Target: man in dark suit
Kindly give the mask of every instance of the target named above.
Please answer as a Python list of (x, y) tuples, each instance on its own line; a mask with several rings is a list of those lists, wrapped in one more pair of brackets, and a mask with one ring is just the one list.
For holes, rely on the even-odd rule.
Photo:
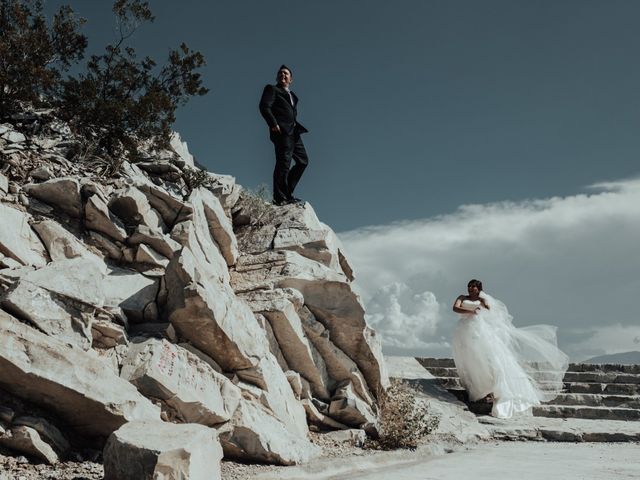
[[(270, 140), (274, 143), (276, 160), (273, 178), (273, 199), (275, 205), (284, 205), (302, 201), (293, 196), (293, 192), (308, 163), (308, 157), (300, 135), (308, 131), (296, 121), (298, 98), (289, 88), (292, 82), (292, 74), (290, 69), (283, 64), (277, 72), (277, 85), (265, 85), (259, 106), (260, 112), (266, 121), (270, 130)], [(291, 167), (292, 160), (296, 163)]]

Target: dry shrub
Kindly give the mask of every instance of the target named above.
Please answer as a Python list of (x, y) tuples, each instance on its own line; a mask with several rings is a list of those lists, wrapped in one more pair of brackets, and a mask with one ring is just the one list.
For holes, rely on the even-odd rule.
[(415, 449), (422, 438), (436, 430), (440, 419), (434, 415), (430, 414), (428, 404), (422, 399), (418, 398), (418, 392), (404, 381), (392, 381), (391, 385), (386, 391), (382, 391), (379, 396), (379, 413), (378, 438), (368, 442), (367, 446), (374, 449), (389, 450), (404, 448), (405, 449)]

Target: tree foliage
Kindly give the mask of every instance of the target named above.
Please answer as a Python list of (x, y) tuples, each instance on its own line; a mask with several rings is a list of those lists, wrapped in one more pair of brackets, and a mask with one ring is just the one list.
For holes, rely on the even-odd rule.
[(140, 25), (154, 20), (148, 1), (141, 0), (115, 0), (113, 6), (117, 27), (116, 41), (106, 46), (103, 54), (91, 56), (84, 70), (72, 75), (63, 76), (70, 66), (81, 59), (87, 44), (87, 38), (79, 32), (83, 20), (77, 18), (70, 6), (62, 6), (48, 25), (43, 14), (42, 0), (0, 0), (1, 11), (0, 68), (0, 104), (5, 112), (16, 108), (19, 102), (42, 103), (58, 106), (60, 116), (69, 122), (73, 130), (95, 146), (97, 153), (109, 156), (119, 163), (126, 157), (137, 154), (141, 142), (157, 147), (167, 147), (177, 108), (185, 104), (190, 97), (207, 93), (198, 70), (206, 63), (203, 55), (184, 44), (170, 51), (166, 62), (160, 66), (150, 57), (138, 58), (135, 49), (127, 43)]
[(49, 25), (43, 13), (43, 4), (41, 0), (0, 0), (0, 116), (4, 118), (18, 110), (22, 101), (37, 105), (46, 104), (54, 97), (63, 73), (74, 63), (82, 59), (87, 43), (87, 38), (78, 31), (85, 20), (75, 16), (72, 9), (67, 6), (60, 7)]
[(204, 95), (208, 90), (202, 86), (201, 75), (195, 71), (205, 64), (203, 54), (189, 49), (184, 43), (178, 48), (170, 51), (167, 62), (159, 68), (151, 57), (138, 59), (134, 48), (125, 44), (140, 25), (155, 20), (147, 2), (138, 0), (117, 0), (112, 9), (117, 18), (118, 38), (114, 43), (107, 45), (104, 53), (90, 57), (86, 71), (63, 82), (61, 105), (63, 114), (80, 133), (96, 138), (99, 149), (110, 154), (123, 153), (136, 154), (139, 140), (151, 140), (157, 147), (167, 147), (170, 138), (171, 126), (175, 120), (175, 111), (193, 95)]

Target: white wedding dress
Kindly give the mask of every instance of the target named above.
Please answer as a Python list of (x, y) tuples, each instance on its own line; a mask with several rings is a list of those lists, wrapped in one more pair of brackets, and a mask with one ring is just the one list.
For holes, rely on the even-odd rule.
[(538, 325), (522, 328), (513, 327), (511, 316), (503, 303), (481, 291), (480, 296), (488, 303), (489, 309), (482, 308), (477, 314), (472, 312), (480, 305), (480, 301), (463, 300), (461, 307), (470, 313), (461, 315), (453, 339), (453, 356), (458, 374), (472, 401), (481, 399), (492, 393), (494, 398), (492, 415), (501, 418), (509, 418), (517, 414), (529, 413), (531, 407), (553, 398), (563, 389), (563, 378), (568, 366), (568, 357), (557, 348), (556, 327), (545, 325)]

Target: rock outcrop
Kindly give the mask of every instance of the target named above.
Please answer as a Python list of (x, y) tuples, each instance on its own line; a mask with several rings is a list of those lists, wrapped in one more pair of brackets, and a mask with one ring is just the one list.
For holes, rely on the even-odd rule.
[(123, 160), (115, 177), (98, 177), (91, 163), (73, 156), (78, 142), (59, 121), (35, 112), (20, 128), (6, 123), (0, 145), (0, 222), (11, 227), (0, 230), (0, 389), (51, 414), (65, 429), (57, 436), (42, 417), (3, 420), (0, 444), (35, 460), (53, 463), (62, 459), (86, 440), (105, 449), (105, 478), (217, 478), (220, 457), (288, 465), (309, 461), (320, 452), (308, 439), (309, 425), (316, 429), (376, 428), (378, 393), (388, 385), (378, 337), (364, 321), (364, 310), (351, 284), (355, 277), (336, 234), (319, 221), (309, 203), (276, 207), (243, 190), (232, 177), (201, 172), (202, 185), (188, 184), (186, 172), (196, 167), (185, 143), (174, 135), (170, 151), (145, 151), (138, 164)]

